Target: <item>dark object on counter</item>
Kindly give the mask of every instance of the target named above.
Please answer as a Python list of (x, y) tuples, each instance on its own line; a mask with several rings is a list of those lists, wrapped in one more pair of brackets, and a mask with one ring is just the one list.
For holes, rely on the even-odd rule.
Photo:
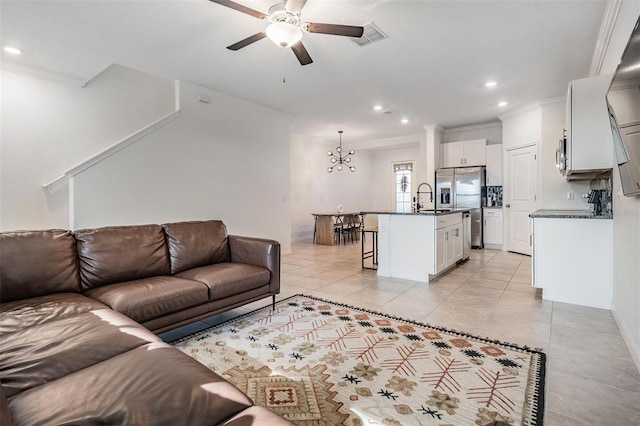
[(592, 190), (587, 194), (585, 194), (585, 198), (587, 198), (588, 203), (593, 204), (593, 211), (594, 215), (599, 216), (603, 215), (607, 208), (608, 199), (606, 190)]

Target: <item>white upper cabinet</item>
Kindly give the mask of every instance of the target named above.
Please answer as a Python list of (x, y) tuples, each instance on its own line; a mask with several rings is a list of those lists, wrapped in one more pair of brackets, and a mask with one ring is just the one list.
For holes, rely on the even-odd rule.
[(567, 127), (566, 166), (568, 179), (571, 179), (570, 175), (576, 172), (599, 170), (612, 168), (613, 161), (612, 156), (612, 136), (605, 96), (607, 92), (611, 78), (610, 74), (601, 76), (570, 81), (567, 98)]
[(486, 145), (486, 186), (502, 186), (502, 144)]
[(442, 167), (461, 167), (480, 166), (486, 164), (486, 139), (479, 139), (479, 140), (445, 143), (441, 145), (442, 157)]

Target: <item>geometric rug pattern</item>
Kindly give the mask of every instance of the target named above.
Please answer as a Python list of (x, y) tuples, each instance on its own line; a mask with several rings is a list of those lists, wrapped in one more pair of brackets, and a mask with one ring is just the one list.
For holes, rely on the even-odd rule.
[(544, 412), (545, 354), (525, 347), (494, 341), (303, 295), (297, 295), (276, 303), (275, 311), (269, 306), (175, 341), (171, 344), (227, 379), (250, 397), (256, 405), (267, 407), (299, 425), (394, 425), (488, 425), (493, 424), (542, 425)]

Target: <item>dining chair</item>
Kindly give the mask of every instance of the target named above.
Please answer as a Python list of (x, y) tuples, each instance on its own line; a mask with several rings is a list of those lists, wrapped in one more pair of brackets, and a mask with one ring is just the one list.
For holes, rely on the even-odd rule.
[(345, 229), (344, 222), (342, 216), (339, 215), (335, 217), (334, 226), (334, 238), (337, 244), (339, 245), (341, 241), (345, 244), (346, 244), (344, 237), (345, 235)]
[(314, 214), (314, 227), (313, 240), (314, 245), (316, 241), (317, 226), (318, 216), (315, 216)]

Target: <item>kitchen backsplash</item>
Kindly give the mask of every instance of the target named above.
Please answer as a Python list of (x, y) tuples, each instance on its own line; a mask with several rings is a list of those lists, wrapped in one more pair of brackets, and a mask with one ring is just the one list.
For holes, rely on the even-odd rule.
[(486, 207), (502, 207), (503, 190), (503, 186), (487, 186), (487, 198)]

